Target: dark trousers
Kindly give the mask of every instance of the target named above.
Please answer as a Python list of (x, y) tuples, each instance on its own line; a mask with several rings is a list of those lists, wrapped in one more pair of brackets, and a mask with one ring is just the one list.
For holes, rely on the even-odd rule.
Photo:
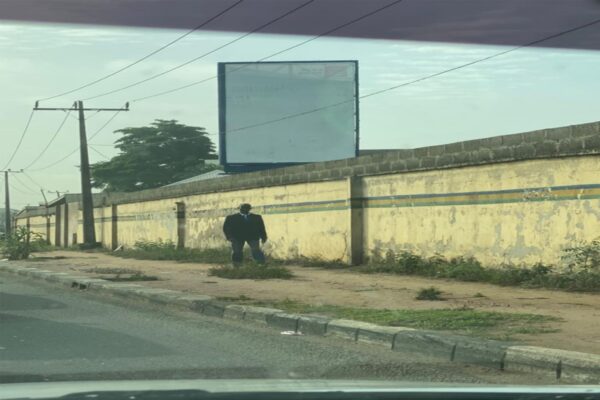
[(264, 254), (261, 250), (259, 240), (251, 240), (247, 241), (235, 239), (231, 241), (232, 249), (232, 262), (235, 264), (241, 264), (243, 261), (243, 250), (245, 243), (248, 243), (251, 249), (252, 256), (255, 261), (260, 264), (265, 264), (265, 258)]

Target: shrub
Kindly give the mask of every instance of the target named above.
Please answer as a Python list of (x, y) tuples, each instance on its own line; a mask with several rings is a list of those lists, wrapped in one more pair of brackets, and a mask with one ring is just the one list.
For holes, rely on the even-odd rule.
[(576, 246), (567, 248), (563, 250), (564, 254), (561, 258), (566, 263), (569, 270), (572, 271), (583, 270), (593, 272), (600, 272), (600, 237), (593, 240), (589, 243), (583, 242)]
[(27, 259), (32, 251), (32, 242), (35, 243), (40, 240), (42, 240), (42, 235), (38, 233), (34, 233), (25, 227), (17, 227), (11, 234), (6, 236), (1, 244), (2, 246), (1, 252), (11, 260), (16, 260)]
[(474, 282), (487, 280), (489, 276), (489, 271), (484, 268), (479, 261), (474, 258), (457, 257), (450, 260), (450, 261), (441, 265), (443, 265), (439, 270), (437, 276), (440, 277), (454, 279), (464, 281), (470, 281)]

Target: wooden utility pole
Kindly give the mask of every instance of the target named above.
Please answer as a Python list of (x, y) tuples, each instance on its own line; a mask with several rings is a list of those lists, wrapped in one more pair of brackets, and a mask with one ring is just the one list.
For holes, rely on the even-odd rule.
[(20, 173), (23, 171), (14, 171), (9, 169), (1, 172), (4, 172), (5, 192), (5, 234), (8, 238), (12, 231), (12, 223), (10, 203), (9, 177), (9, 173)]
[(76, 101), (71, 108), (55, 108), (39, 107), (37, 101), (34, 110), (65, 111), (78, 111), (79, 117), (80, 164), (83, 217), (83, 241), (86, 246), (96, 246), (93, 206), (93, 201), (91, 187), (91, 182), (87, 140), (84, 111), (129, 111), (129, 103), (126, 103), (124, 108), (84, 108), (82, 101)]

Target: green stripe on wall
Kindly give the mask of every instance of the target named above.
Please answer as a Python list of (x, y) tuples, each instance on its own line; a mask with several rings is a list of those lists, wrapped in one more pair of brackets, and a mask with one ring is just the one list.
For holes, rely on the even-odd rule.
[[(438, 194), (421, 194), (386, 196), (347, 200), (338, 200), (268, 205), (259, 206), (255, 208), (259, 213), (269, 215), (348, 210), (352, 202), (353, 207), (372, 208), (394, 208), (481, 205), (518, 203), (533, 203), (551, 201), (591, 200), (600, 199), (600, 184), (589, 184), (557, 187), (516, 189), (496, 191)], [(146, 212), (138, 214), (118, 216), (117, 220), (121, 222), (130, 221), (176, 219), (175, 213), (162, 211), (155, 214)], [(207, 218), (223, 217), (231, 213), (232, 209), (216, 209), (212, 210), (189, 210), (185, 213), (187, 218)], [(100, 221), (112, 221), (112, 217), (96, 217)]]

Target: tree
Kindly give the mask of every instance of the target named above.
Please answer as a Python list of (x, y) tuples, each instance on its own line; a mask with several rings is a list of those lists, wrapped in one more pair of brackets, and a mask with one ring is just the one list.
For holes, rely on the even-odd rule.
[(109, 161), (99, 162), (91, 165), (92, 186), (110, 191), (133, 191), (158, 187), (216, 169), (215, 165), (207, 165), (204, 161), (216, 159), (215, 146), (207, 135), (206, 128), (183, 125), (174, 120), (164, 120), (156, 119), (150, 126), (125, 128), (115, 131), (124, 135), (115, 142), (115, 147), (119, 149), (120, 153)]

